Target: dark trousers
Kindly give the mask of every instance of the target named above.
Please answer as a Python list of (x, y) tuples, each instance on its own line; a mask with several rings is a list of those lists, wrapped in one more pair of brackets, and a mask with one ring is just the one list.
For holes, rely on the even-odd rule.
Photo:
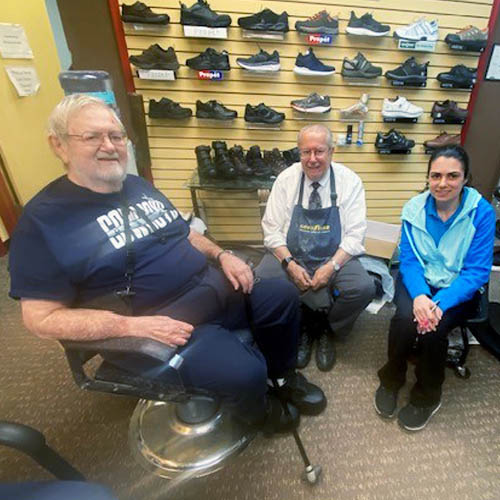
[(410, 393), (410, 403), (418, 407), (432, 406), (440, 401), (445, 372), (448, 343), (448, 334), (451, 330), (464, 322), (474, 311), (474, 300), (463, 303), (446, 311), (438, 325), (437, 330), (423, 335), (418, 335), (413, 313), (413, 302), (406, 289), (400, 276), (398, 276), (394, 301), (397, 307), (396, 312), (390, 323), (388, 346), (388, 361), (378, 372), (382, 385), (391, 390), (399, 390), (405, 383), (408, 357), (414, 353), (417, 357), (415, 370), (416, 382)]

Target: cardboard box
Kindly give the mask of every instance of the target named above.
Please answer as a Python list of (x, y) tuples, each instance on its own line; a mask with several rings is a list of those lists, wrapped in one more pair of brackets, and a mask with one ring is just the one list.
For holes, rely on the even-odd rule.
[(367, 255), (389, 259), (391, 258), (399, 242), (401, 228), (401, 224), (392, 224), (367, 220), (367, 230), (364, 243)]

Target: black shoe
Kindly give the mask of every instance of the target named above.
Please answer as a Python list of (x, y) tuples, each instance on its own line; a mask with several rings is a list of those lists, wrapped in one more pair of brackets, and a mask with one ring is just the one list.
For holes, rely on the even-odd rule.
[(312, 354), (314, 339), (312, 335), (308, 332), (306, 328), (303, 328), (300, 336), (299, 341), (297, 355), (297, 361), (296, 365), (298, 369), (305, 368), (309, 364)]
[[(264, 156), (264, 160), (271, 168), (273, 176), (277, 177), (280, 173), (288, 167), (283, 157), (278, 148), (273, 148), (273, 150), (265, 152)], [(267, 154), (267, 161), (266, 158), (266, 152)]]
[(232, 20), (229, 15), (219, 15), (211, 9), (208, 3), (204, 0), (198, 0), (189, 8), (181, 2), (181, 7), (180, 24), (185, 25), (203, 26), (212, 27), (226, 27), (230, 25)]
[(162, 25), (167, 25), (170, 20), (169, 16), (166, 14), (156, 14), (145, 4), (137, 0), (133, 5), (129, 5), (122, 4), (122, 13), (121, 17), (123, 22)]
[(244, 118), (246, 122), (255, 123), (274, 124), (278, 124), (282, 122), (285, 118), (285, 114), (278, 112), (262, 103), (256, 106), (252, 106), (249, 104), (246, 105), (245, 110), (245, 114)]
[(329, 371), (333, 368), (336, 360), (336, 350), (332, 332), (325, 330), (321, 332), (318, 338), (316, 349), (316, 363), (319, 370), (324, 372)]
[(395, 416), (396, 411), (397, 407), (397, 403), (398, 391), (393, 391), (386, 388), (382, 385), (380, 385), (377, 390), (375, 394), (374, 404), (376, 412), (381, 416), (385, 418), (391, 418)]
[(370, 13), (366, 13), (358, 19), (353, 10), (351, 12), (350, 19), (346, 31), (347, 33), (356, 35), (373, 36), (382, 36), (387, 35), (390, 31), (390, 26), (382, 24), (373, 19), (372, 15)]
[(298, 148), (298, 147), (291, 148), (293, 149), (283, 151), (282, 154), (287, 166), (291, 166), (295, 163), (300, 162), (300, 152)]
[(235, 168), (229, 157), (229, 155), (226, 143), (223, 141), (213, 141), (212, 145), (215, 155), (215, 165), (218, 178), (232, 179), (236, 177), (237, 173)]
[(418, 64), (414, 57), (412, 56), (403, 63), (403, 64), (392, 70), (386, 71), (385, 77), (390, 80), (400, 81), (408, 83), (424, 83), (427, 79), (427, 67), (429, 63)]
[(375, 66), (366, 59), (362, 53), (358, 52), (358, 54), (351, 60), (344, 58), (342, 67), (341, 74), (346, 77), (369, 78), (376, 78), (382, 74), (382, 68)]
[(410, 403), (401, 409), (398, 415), (398, 421), (401, 426), (407, 430), (414, 431), (423, 430), (433, 415), (438, 411), (441, 406), (441, 400), (437, 404), (427, 407), (416, 407)]
[(257, 71), (276, 72), (280, 70), (280, 61), (279, 54), (276, 50), (271, 54), (268, 53), (260, 48), (260, 52), (248, 58), (242, 58), (240, 57), (236, 59), (237, 64), (241, 67), (247, 70), (252, 71)]
[(196, 104), (196, 117), (198, 118), (220, 120), (234, 120), (237, 116), (237, 111), (231, 110), (227, 108), (217, 101), (213, 100), (207, 101), (205, 104), (198, 100), (197, 99)]
[(186, 60), (186, 65), (192, 69), (197, 70), (218, 70), (223, 71), (230, 70), (229, 60), (227, 51), (224, 50), (220, 53), (212, 48), (207, 48), (206, 50), (197, 56)]
[(211, 151), (210, 146), (204, 145), (200, 145), (195, 148), (195, 155), (196, 153), (198, 171), (200, 179), (215, 179), (217, 174), (216, 170), (215, 165), (212, 160), (210, 152)]
[(305, 21), (298, 21), (295, 23), (295, 27), (298, 32), (305, 33), (338, 35), (339, 31), (338, 26), (338, 17), (331, 17), (326, 10), (322, 10)]
[(298, 409), (301, 414), (308, 415), (318, 415), (326, 408), (327, 402), (326, 397), (321, 389), (317, 386), (311, 383), (299, 372), (294, 372), (285, 377), (285, 384), (277, 389), (273, 388), (273, 392), (281, 399), (291, 403)]
[(268, 31), (287, 32), (289, 31), (288, 20), (288, 14), (285, 12), (279, 15), (268, 9), (264, 9), (263, 11), (249, 16), (239, 18), (238, 23), (243, 29), (259, 31)]
[(180, 66), (176, 57), (175, 50), (171, 47), (165, 50), (161, 48), (157, 43), (142, 51), (144, 52), (138, 56), (133, 55), (129, 57), (129, 61), (135, 66), (141, 69), (177, 70)]
[(298, 427), (300, 420), (300, 414), (298, 409), (292, 404), (287, 402), (288, 414), (284, 409), (282, 404), (274, 394), (268, 393), (267, 406), (265, 421), (261, 424), (261, 429), (265, 436), (270, 436), (276, 433), (287, 433)]
[(442, 83), (448, 83), (458, 87), (468, 88), (473, 85), (476, 81), (477, 75), (477, 71), (473, 68), (469, 68), (463, 65), (459, 64), (451, 68), (449, 72), (442, 72), (437, 75), (437, 79)]
[(245, 154), (241, 145), (235, 145), (229, 149), (229, 157), (233, 164), (236, 170), (238, 175), (247, 176), (251, 176), (254, 172), (252, 168), (248, 166), (245, 160)]
[(250, 147), (248, 151), (247, 150), (246, 161), (247, 165), (252, 169), (253, 173), (256, 177), (264, 178), (268, 178), (271, 176), (272, 172), (271, 168), (264, 163), (261, 151), (259, 145), (255, 145)]
[(390, 151), (407, 150), (413, 148), (415, 144), (414, 140), (408, 139), (401, 133), (395, 129), (391, 129), (386, 135), (382, 132), (378, 132), (376, 137), (375, 146), (377, 149), (390, 150)]
[(149, 102), (149, 109), (148, 114), (150, 118), (162, 118), (179, 120), (188, 118), (192, 116), (192, 110), (189, 108), (183, 108), (177, 103), (169, 99), (164, 97), (160, 101), (156, 101), (152, 98)]

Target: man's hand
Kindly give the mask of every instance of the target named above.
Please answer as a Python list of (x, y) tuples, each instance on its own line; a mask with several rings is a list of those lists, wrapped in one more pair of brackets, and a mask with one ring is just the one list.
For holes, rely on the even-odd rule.
[(169, 347), (184, 346), (188, 341), (194, 328), (193, 326), (187, 323), (173, 319), (167, 316), (156, 315), (158, 316), (146, 316), (128, 317), (128, 327), (130, 335), (144, 337), (153, 339), (168, 345)]
[(252, 292), (254, 282), (253, 273), (250, 267), (239, 258), (229, 253), (222, 253), (219, 257), (219, 262), (224, 273), (233, 286), (235, 290), (241, 289), (244, 293), (248, 294)]
[(313, 276), (311, 286), (315, 291), (320, 289), (327, 285), (334, 272), (333, 266), (330, 261), (329, 261), (317, 269)]
[(306, 269), (305, 269), (296, 262), (291, 260), (286, 270), (290, 277), (294, 283), (301, 291), (305, 291), (311, 287), (312, 283), (309, 275)]
[(417, 330), (419, 333), (424, 334), (433, 331), (435, 331), (443, 314), (442, 310), (428, 297), (422, 294), (416, 297), (413, 302), (413, 312), (415, 317), (415, 321), (418, 323)]

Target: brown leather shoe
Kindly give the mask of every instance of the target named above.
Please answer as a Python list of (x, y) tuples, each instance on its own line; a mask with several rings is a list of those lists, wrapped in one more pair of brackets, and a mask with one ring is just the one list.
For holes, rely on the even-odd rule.
[(467, 118), (467, 110), (458, 107), (458, 104), (454, 101), (446, 100), (442, 102), (436, 101), (432, 107), (431, 116), (434, 118), (441, 118), (451, 120), (461, 120)]
[(426, 148), (433, 149), (445, 146), (456, 145), (460, 145), (460, 141), (461, 137), (460, 134), (452, 135), (446, 133), (446, 132), (442, 131), (438, 136), (433, 139), (424, 142), (424, 145)]

